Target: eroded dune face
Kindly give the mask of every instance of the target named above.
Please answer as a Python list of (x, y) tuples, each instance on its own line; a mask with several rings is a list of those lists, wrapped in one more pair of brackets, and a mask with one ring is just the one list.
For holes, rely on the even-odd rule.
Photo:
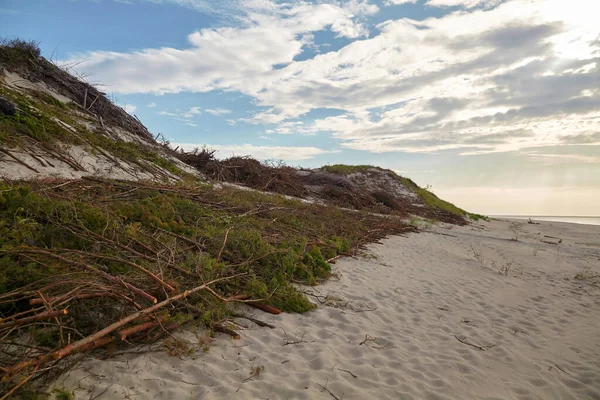
[[(101, 361), (89, 360), (58, 381), (60, 385), (77, 389), (76, 394), (86, 398), (106, 390), (99, 398), (134, 396), (141, 398), (165, 398), (244, 399), (271, 398), (310, 399), (321, 398), (368, 399), (595, 399), (600, 397), (600, 291), (597, 283), (600, 272), (600, 227), (543, 222), (537, 225), (514, 221), (496, 221), (462, 227), (440, 224), (423, 233), (385, 239), (381, 244), (369, 246), (369, 254), (359, 259), (342, 259), (336, 265), (341, 277), (309, 290), (320, 308), (306, 314), (257, 315), (278, 329), (259, 328), (246, 320), (237, 320), (248, 327), (238, 342), (219, 334), (208, 352), (181, 358), (161, 353), (131, 354)], [(181, 336), (195, 344), (198, 338), (191, 330)]]

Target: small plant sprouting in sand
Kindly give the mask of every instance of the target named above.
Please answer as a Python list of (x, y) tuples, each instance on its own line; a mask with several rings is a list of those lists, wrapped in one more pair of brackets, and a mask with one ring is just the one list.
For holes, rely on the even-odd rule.
[[(489, 266), (490, 267), (495, 270), (502, 275), (508, 276), (511, 271), (515, 270), (520, 273), (523, 273), (523, 265), (511, 259), (505, 258), (501, 264), (494, 260), (491, 260)], [(475, 248), (471, 245), (470, 248), (473, 254), (473, 256), (483, 267), (488, 267), (485, 257), (483, 255), (482, 251)]]
[(486, 266), (485, 259), (481, 251), (476, 249), (471, 245), (470, 248), (473, 253), (473, 257), (482, 265), (485, 267)]
[(416, 216), (412, 216), (410, 220), (410, 225), (411, 225), (420, 229), (423, 230), (429, 231), (430, 230), (439, 223), (439, 221), (434, 219), (425, 218), (421, 218)]
[(65, 388), (54, 388), (53, 392), (55, 396), (53, 397), (57, 400), (73, 400), (74, 398), (74, 392), (69, 390)]
[(600, 286), (600, 275), (595, 273), (591, 271), (589, 267), (575, 275), (574, 279), (576, 280), (585, 281), (595, 286)]
[(165, 340), (163, 344), (164, 348), (169, 355), (179, 357), (190, 356), (197, 350), (187, 342), (173, 338), (169, 339)]
[(498, 271), (499, 274), (503, 275), (508, 276), (511, 271), (515, 271), (523, 274), (523, 265), (511, 259), (505, 258), (503, 263), (497, 265), (496, 261), (491, 261), (491, 266)]

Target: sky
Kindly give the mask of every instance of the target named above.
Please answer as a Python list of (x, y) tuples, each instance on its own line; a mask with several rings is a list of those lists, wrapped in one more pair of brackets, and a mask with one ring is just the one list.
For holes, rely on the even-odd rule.
[(250, 155), (260, 159), (280, 159), (293, 166), (314, 167), (329, 164), (373, 164), (396, 171), (466, 210), (491, 215), (600, 215), (600, 23), (600, 2), (585, 0), (295, 0), (1, 0), (0, 5), (0, 36), (39, 40), (42, 54), (101, 88), (126, 111), (139, 117), (153, 133), (162, 133), (173, 145), (186, 149), (205, 146), (218, 150), (218, 156)]

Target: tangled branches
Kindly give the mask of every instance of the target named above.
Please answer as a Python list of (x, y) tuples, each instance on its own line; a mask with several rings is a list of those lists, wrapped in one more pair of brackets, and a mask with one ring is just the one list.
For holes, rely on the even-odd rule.
[(244, 302), (270, 313), (307, 311), (315, 306), (290, 283), (298, 281), (313, 284), (332, 274), (327, 260), (354, 252), (365, 242), (410, 229), (399, 219), (341, 210), (337, 208), (303, 203), (285, 198), (231, 188), (175, 186), (93, 179), (67, 181), (52, 180), (24, 183), (6, 183), (0, 187), (0, 286), (0, 393), (18, 392), (60, 372), (79, 356), (112, 343), (123, 345), (153, 341), (184, 323), (194, 323), (236, 337), (240, 336), (224, 323), (236, 313), (231, 303)]

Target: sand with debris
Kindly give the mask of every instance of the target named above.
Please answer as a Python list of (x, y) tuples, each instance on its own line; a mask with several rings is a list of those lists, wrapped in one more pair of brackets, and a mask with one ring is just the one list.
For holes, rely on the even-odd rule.
[[(161, 352), (122, 355), (106, 360), (88, 360), (55, 383), (75, 392), (77, 399), (231, 399), (600, 399), (600, 226), (544, 222), (529, 225), (526, 221), (491, 221), (462, 227), (439, 225), (420, 233), (386, 239), (370, 247), (368, 256), (338, 260), (336, 268), (342, 276), (315, 288), (305, 288), (319, 297), (311, 297), (321, 304), (317, 310), (303, 315), (288, 314), (270, 315), (247, 309), (258, 318), (276, 325), (276, 329), (260, 328), (243, 318), (237, 321), (247, 326), (240, 341), (219, 334), (206, 352), (180, 357)], [(202, 335), (189, 330), (179, 333), (179, 337), (195, 344)]]

